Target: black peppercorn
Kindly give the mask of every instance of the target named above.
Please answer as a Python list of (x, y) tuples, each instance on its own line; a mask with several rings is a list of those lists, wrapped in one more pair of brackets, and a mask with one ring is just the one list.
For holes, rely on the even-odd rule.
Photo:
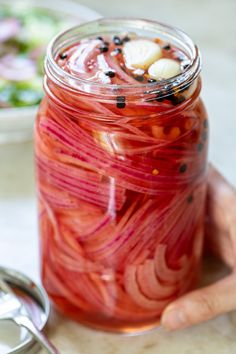
[(115, 72), (113, 71), (108, 71), (104, 73), (106, 74), (105, 75), (111, 78), (115, 77)]
[(123, 51), (119, 48), (115, 48), (113, 52), (115, 54), (121, 54), (122, 52)]
[(189, 66), (189, 64), (184, 64), (182, 67), (183, 70), (186, 70)]
[(125, 102), (117, 102), (116, 106), (118, 107), (116, 108), (125, 108), (126, 105)]
[(117, 96), (116, 100), (117, 100), (116, 106), (118, 107), (116, 108), (125, 108), (126, 105), (125, 100), (125, 96)]
[(150, 78), (149, 80), (148, 78), (148, 83), (153, 83), (157, 82), (157, 80)]
[(122, 45), (123, 43), (123, 42), (120, 37), (116, 36), (114, 36), (113, 39), (113, 43), (116, 45)]
[(179, 171), (181, 173), (182, 173), (186, 172), (187, 168), (187, 164), (182, 164), (181, 166), (180, 164)]
[(130, 37), (126, 36), (123, 38), (123, 42), (127, 42), (131, 40)]
[(168, 44), (164, 45), (162, 48), (165, 50), (170, 50), (171, 48), (172, 47)]
[(67, 54), (65, 53), (61, 53), (60, 55), (60, 59), (64, 60), (65, 59), (67, 58)]
[(109, 46), (103, 45), (100, 47), (99, 48), (99, 49), (101, 53), (106, 52), (108, 52), (109, 48), (107, 47)]

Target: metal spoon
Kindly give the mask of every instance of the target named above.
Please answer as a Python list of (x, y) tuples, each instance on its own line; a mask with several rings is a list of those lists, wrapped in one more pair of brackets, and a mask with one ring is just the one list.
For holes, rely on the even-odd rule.
[(10, 320), (17, 324), (17, 325), (25, 327), (33, 336), (38, 343), (49, 353), (54, 354), (59, 354), (59, 351), (55, 348), (53, 344), (49, 342), (49, 341), (42, 332), (39, 331), (33, 323), (28, 315), (26, 310), (24, 306), (18, 298), (4, 280), (0, 278), (0, 320)]

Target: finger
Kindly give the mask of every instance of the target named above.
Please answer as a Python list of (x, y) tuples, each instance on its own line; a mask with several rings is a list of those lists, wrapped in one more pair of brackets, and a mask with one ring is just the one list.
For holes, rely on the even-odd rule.
[(208, 217), (212, 223), (213, 223), (221, 229), (224, 230), (228, 227), (229, 222), (233, 221), (236, 222), (236, 218), (235, 214), (236, 210), (236, 191), (234, 187), (227, 181), (213, 165), (210, 165), (208, 175), (208, 206), (207, 204), (209, 214)]
[(166, 329), (171, 330), (181, 329), (200, 322), (208, 320), (223, 313), (236, 309), (236, 275), (233, 274), (216, 283), (205, 288), (199, 289), (185, 295), (167, 306), (162, 316), (161, 323)]
[(207, 223), (205, 226), (205, 247), (206, 251), (211, 251), (214, 255), (218, 257), (228, 266), (232, 269), (234, 268), (234, 262), (235, 264), (234, 256), (232, 240), (230, 234), (230, 232), (222, 231), (220, 232), (216, 225), (211, 223)]
[(234, 265), (234, 244), (233, 239), (236, 232), (236, 194), (235, 190), (215, 168), (210, 164), (208, 179), (207, 208), (206, 214), (207, 216), (206, 225), (206, 246), (210, 249), (226, 263), (232, 268)]

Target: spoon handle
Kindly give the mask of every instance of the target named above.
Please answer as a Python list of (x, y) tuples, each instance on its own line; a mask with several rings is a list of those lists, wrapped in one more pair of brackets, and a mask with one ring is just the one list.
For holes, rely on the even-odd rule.
[(14, 321), (17, 325), (25, 327), (33, 336), (38, 343), (49, 353), (52, 354), (60, 354), (59, 352), (54, 346), (45, 336), (42, 332), (37, 329), (33, 323), (27, 316), (21, 315), (16, 315), (18, 316), (14, 317)]

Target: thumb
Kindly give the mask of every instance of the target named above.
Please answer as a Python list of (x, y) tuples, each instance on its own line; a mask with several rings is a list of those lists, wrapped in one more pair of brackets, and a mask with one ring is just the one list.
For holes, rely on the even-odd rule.
[(189, 326), (212, 318), (223, 313), (236, 309), (236, 274), (233, 274), (213, 284), (201, 289), (199, 289), (185, 295), (167, 306), (162, 315), (161, 323), (163, 327), (169, 330), (174, 330), (188, 327)]

